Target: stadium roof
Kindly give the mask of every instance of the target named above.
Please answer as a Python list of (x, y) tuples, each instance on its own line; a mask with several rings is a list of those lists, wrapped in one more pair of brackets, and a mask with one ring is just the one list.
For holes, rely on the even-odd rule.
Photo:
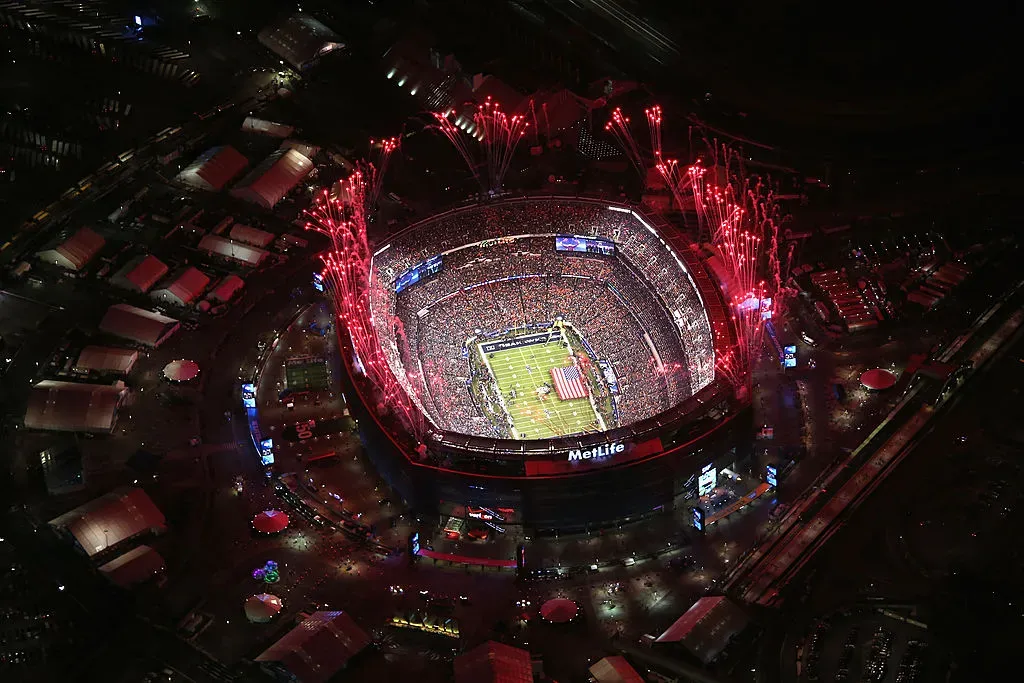
[(265, 134), (273, 137), (286, 138), (292, 135), (295, 129), (294, 126), (273, 122), (250, 116), (245, 118), (242, 125), (242, 130), (246, 132)]
[(115, 425), (117, 412), (127, 393), (125, 385), (120, 382), (110, 385), (91, 384), (44, 380), (33, 386), (28, 399), (24, 422), (25, 426), (30, 429), (103, 433), (111, 431)]
[(148, 255), (140, 260), (131, 262), (123, 268), (110, 279), (113, 284), (140, 292), (145, 293), (157, 283), (169, 270), (168, 266), (152, 255)]
[(73, 367), (77, 371), (85, 371), (108, 372), (122, 374), (128, 374), (138, 359), (138, 351), (131, 349), (90, 345), (82, 349)]
[(493, 641), (488, 641), (454, 659), (455, 683), (533, 683), (532, 660), (528, 651)]
[(198, 246), (200, 250), (238, 261), (250, 266), (257, 266), (267, 257), (267, 251), (238, 242), (216, 235), (206, 235), (201, 240)]
[(589, 672), (595, 683), (643, 683), (644, 679), (629, 663), (623, 656), (611, 656), (601, 659), (589, 668)]
[(244, 287), (244, 279), (232, 274), (224, 277), (209, 294), (208, 298), (217, 302), (227, 302), (240, 290)]
[(230, 230), (229, 237), (233, 240), (259, 247), (265, 247), (275, 240), (275, 234), (262, 230), (257, 229), (246, 225), (236, 224)]
[(274, 152), (242, 179), (231, 191), (231, 195), (267, 208), (272, 208), (312, 171), (314, 165), (310, 159), (296, 150), (288, 149)]
[(179, 321), (157, 313), (126, 304), (114, 304), (109, 307), (100, 324), (99, 329), (104, 332), (149, 346), (154, 347), (158, 346), (179, 328)]
[(340, 611), (318, 611), (309, 616), (255, 659), (259, 662), (277, 662), (303, 683), (322, 683), (328, 680), (347, 664), (352, 657), (369, 645), (370, 638), (347, 613)]
[(83, 226), (70, 239), (53, 249), (38, 252), (37, 256), (44, 262), (51, 263), (70, 270), (80, 270), (101, 250), (105, 243), (104, 238), (89, 228)]
[(194, 267), (189, 267), (180, 274), (169, 286), (154, 291), (151, 296), (158, 300), (180, 306), (187, 306), (199, 296), (211, 282), (211, 278)]
[(177, 180), (188, 185), (201, 189), (216, 191), (222, 188), (248, 165), (248, 159), (231, 146), (220, 146), (209, 149), (191, 164), (178, 174)]
[(258, 34), (258, 41), (289, 64), (301, 70), (313, 65), (322, 56), (332, 51), (345, 47), (336, 33), (319, 21), (308, 14), (298, 13), (276, 24), (267, 27)]
[(164, 571), (166, 567), (163, 557), (150, 546), (142, 545), (127, 552), (99, 567), (99, 571), (104, 574), (115, 584), (126, 588), (145, 581)]
[(145, 492), (141, 488), (128, 487), (113, 491), (49, 521), (50, 526), (67, 531), (90, 557), (97, 553), (150, 530), (162, 529), (165, 524), (165, 517)]
[(706, 664), (715, 658), (727, 645), (731, 639), (746, 627), (748, 620), (743, 611), (735, 604), (723, 596), (702, 597), (671, 626), (656, 639), (656, 643), (679, 643)]

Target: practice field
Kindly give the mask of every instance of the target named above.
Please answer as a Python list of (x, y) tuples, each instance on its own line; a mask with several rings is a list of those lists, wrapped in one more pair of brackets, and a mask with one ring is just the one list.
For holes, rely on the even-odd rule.
[[(554, 390), (550, 369), (567, 365), (569, 352), (559, 340), (546, 344), (541, 343), (484, 354), (496, 379), (518, 438), (525, 439), (541, 439), (602, 430), (599, 420), (588, 398), (561, 401)], [(537, 390), (544, 385), (551, 386), (551, 391), (542, 397)], [(510, 398), (511, 390), (516, 391), (516, 398)]]
[(327, 363), (323, 358), (306, 356), (287, 359), (285, 368), (286, 387), (294, 391), (326, 391), (330, 385), (330, 381)]

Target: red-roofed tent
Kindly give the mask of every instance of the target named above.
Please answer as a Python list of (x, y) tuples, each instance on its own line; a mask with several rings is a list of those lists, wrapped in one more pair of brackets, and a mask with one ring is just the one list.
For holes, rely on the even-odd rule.
[(255, 168), (230, 191), (233, 196), (266, 208), (272, 208), (313, 170), (313, 162), (298, 151), (289, 149), (274, 152)]
[(221, 190), (229, 181), (240, 173), (248, 164), (248, 159), (231, 146), (219, 146), (210, 149), (177, 175), (178, 181), (196, 188), (213, 191)]
[(346, 612), (339, 611), (318, 611), (309, 616), (255, 659), (271, 669), (282, 669), (302, 683), (324, 683), (347, 665), (350, 659), (369, 645), (371, 639)]
[(140, 261), (131, 263), (112, 277), (111, 282), (116, 285), (142, 293), (146, 293), (163, 277), (168, 273), (169, 267), (152, 255), (148, 255)]
[(70, 511), (50, 521), (49, 525), (70, 534), (86, 553), (90, 556), (148, 531), (161, 531), (165, 525), (165, 517), (141, 488), (122, 488), (114, 491)]
[(731, 639), (745, 628), (749, 620), (740, 608), (723, 596), (711, 596), (700, 599), (670, 627), (656, 639), (655, 643), (678, 643), (699, 659), (706, 664), (712, 660), (724, 649)]
[(456, 683), (533, 683), (532, 659), (528, 651), (493, 641), (488, 641), (455, 658), (454, 665)]
[(84, 227), (79, 230), (69, 239), (55, 248), (39, 252), (37, 256), (44, 262), (53, 264), (66, 269), (76, 271), (80, 270), (101, 250), (105, 243), (104, 238), (89, 228)]

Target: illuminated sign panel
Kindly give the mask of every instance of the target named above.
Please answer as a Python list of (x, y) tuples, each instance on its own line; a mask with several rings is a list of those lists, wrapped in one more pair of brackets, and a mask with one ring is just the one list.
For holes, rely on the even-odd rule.
[(256, 408), (256, 392), (254, 384), (248, 383), (244, 383), (241, 388), (242, 390), (242, 400), (244, 408)]
[(587, 450), (573, 449), (568, 452), (567, 457), (569, 462), (584, 460), (599, 460), (609, 458), (625, 451), (625, 445), (619, 442), (606, 444)]
[(797, 348), (795, 345), (789, 345), (784, 347), (783, 352), (783, 367), (788, 368), (795, 368), (797, 365), (797, 358), (796, 360)]
[(555, 238), (556, 251), (563, 251), (611, 256), (615, 254), (615, 246), (614, 242), (604, 239), (572, 235), (557, 235)]
[(766, 467), (766, 483), (773, 487), (777, 487), (777, 469), (776, 465), (772, 464), (768, 464)]
[(698, 531), (704, 531), (705, 525), (705, 513), (703, 509), (699, 507), (694, 507), (692, 510), (692, 519), (693, 527)]
[(698, 495), (703, 496), (707, 495), (713, 491), (717, 484), (717, 470), (710, 464), (703, 468), (698, 480)]

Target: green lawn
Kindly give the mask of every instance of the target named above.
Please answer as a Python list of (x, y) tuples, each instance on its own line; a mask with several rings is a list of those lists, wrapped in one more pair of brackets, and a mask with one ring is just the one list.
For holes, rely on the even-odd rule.
[(298, 359), (286, 362), (285, 372), (286, 376), (286, 387), (295, 391), (323, 391), (328, 390), (330, 385), (328, 369), (325, 359), (319, 358), (310, 358), (308, 359)]
[[(505, 406), (511, 416), (517, 437), (524, 439), (541, 439), (599, 430), (598, 418), (587, 398), (561, 401), (554, 390), (549, 369), (567, 365), (569, 352), (560, 342), (553, 341), (549, 344), (538, 344), (486, 354), (487, 361), (502, 393)], [(544, 383), (552, 387), (550, 393), (541, 398), (537, 391)], [(510, 400), (509, 393), (514, 388), (518, 397)]]

